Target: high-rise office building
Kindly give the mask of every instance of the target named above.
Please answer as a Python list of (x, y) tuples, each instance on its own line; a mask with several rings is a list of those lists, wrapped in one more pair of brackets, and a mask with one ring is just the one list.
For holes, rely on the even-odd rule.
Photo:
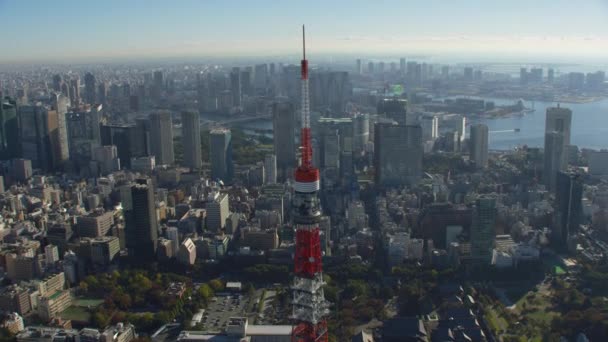
[(383, 186), (399, 186), (416, 184), (421, 176), (422, 170), (422, 163), (423, 151), (421, 126), (415, 126), (397, 125), (389, 123), (378, 123), (375, 125), (374, 140), (374, 161), (376, 184)]
[(527, 68), (520, 68), (520, 84), (524, 85), (528, 83), (528, 78), (529, 72), (528, 74)]
[(346, 105), (352, 94), (352, 86), (348, 72), (315, 72), (310, 74), (310, 81), (312, 89), (310, 95), (310, 104), (312, 108), (323, 110), (331, 110), (333, 116), (340, 117), (345, 110)]
[(199, 73), (197, 76), (197, 100), (198, 108), (199, 112), (211, 112), (217, 110), (217, 102), (215, 98), (211, 96), (209, 80)]
[(356, 62), (356, 69), (355, 69), (357, 74), (360, 75), (362, 74), (362, 63), (361, 59), (357, 59)]
[(549, 189), (554, 190), (556, 185), (557, 172), (566, 169), (568, 164), (567, 151), (570, 144), (571, 128), (572, 112), (569, 108), (557, 107), (547, 108), (546, 114), (545, 137), (545, 161), (544, 174), (545, 184)]
[(226, 222), (226, 218), (230, 215), (229, 208), (229, 201), (228, 194), (224, 193), (220, 193), (214, 192), (209, 195), (207, 202), (207, 229), (214, 232), (219, 232), (224, 229)]
[(439, 120), (437, 116), (422, 116), (420, 119), (420, 123), (422, 130), (422, 138), (424, 142), (436, 140), (439, 136)]
[(22, 157), (31, 161), (34, 168), (38, 168), (48, 172), (53, 170), (53, 147), (51, 143), (51, 136), (55, 134), (57, 129), (57, 111), (50, 111), (45, 107), (38, 105), (33, 106), (23, 106), (19, 107), (20, 137)]
[(471, 248), (471, 256), (476, 263), (489, 265), (492, 257), (492, 249), (495, 237), (496, 199), (490, 196), (482, 196), (477, 199), (474, 209), (470, 234)]
[(571, 90), (580, 90), (584, 88), (585, 86), (585, 74), (581, 72), (570, 72), (568, 75), (568, 88)]
[(72, 106), (78, 105), (80, 100), (80, 80), (79, 76), (75, 76), (77, 77), (71, 79), (70, 82), (70, 89), (71, 87), (70, 96), (70, 102)]
[(241, 107), (242, 103), (241, 104), (242, 98), (241, 79), (241, 75), (239, 67), (234, 67), (230, 75), (230, 86), (232, 98), (232, 103), (234, 107)]
[(564, 137), (564, 145), (571, 145), (571, 132), (572, 112), (570, 109), (562, 107), (558, 106), (558, 107), (547, 108), (546, 114), (546, 118), (545, 133), (556, 131), (562, 133)]
[(16, 181), (21, 182), (25, 182), (31, 177), (33, 173), (32, 168), (32, 164), (31, 160), (19, 158), (20, 159), (13, 159), (12, 161), (13, 175)]
[(369, 62), (368, 63), (368, 74), (373, 74), (375, 71), (374, 67), (374, 63), (371, 61)]
[(252, 74), (252, 68), (248, 66), (245, 70), (241, 71), (240, 80), (241, 78), (241, 88), (242, 94), (250, 96), (253, 95)]
[(383, 73), (385, 72), (385, 64), (382, 60), (381, 62), (378, 62), (378, 73), (382, 74)]
[(101, 144), (105, 146), (109, 145), (113, 145), (117, 147), (118, 158), (120, 159), (121, 167), (131, 168), (131, 158), (143, 157), (148, 155), (146, 143), (146, 131), (142, 124), (146, 121), (139, 121), (141, 125), (101, 125)]
[(92, 105), (96, 103), (96, 90), (97, 92), (96, 83), (96, 79), (94, 75), (90, 73), (86, 73), (84, 78), (85, 86), (85, 94), (84, 98), (85, 102)]
[(449, 79), (449, 73), (450, 69), (449, 65), (443, 65), (441, 68), (441, 75), (442, 79)]
[(0, 98), (0, 159), (9, 159), (17, 157), (19, 154), (19, 128), (17, 112), (17, 102), (9, 98)]
[(264, 183), (267, 184), (273, 184), (277, 183), (277, 160), (275, 155), (273, 154), (267, 154), (265, 157), (264, 162), (265, 178)]
[(138, 179), (135, 184), (130, 187), (130, 207), (132, 209), (125, 212), (125, 216), (127, 224), (126, 230), (127, 240), (127, 248), (133, 252), (133, 256), (140, 260), (151, 260), (155, 257), (158, 237), (158, 226), (155, 203), (154, 188), (151, 179)]
[(474, 80), (474, 76), (473, 69), (472, 67), (465, 67), (464, 70), (464, 80), (470, 82)]
[(569, 236), (578, 232), (583, 216), (582, 198), (583, 190), (583, 185), (582, 176), (576, 173), (566, 172), (561, 171), (557, 173), (556, 188), (556, 204), (554, 228), (553, 235), (553, 239), (557, 247), (562, 249), (567, 246)]
[(199, 114), (194, 112), (184, 112), (181, 114), (182, 128), (182, 132), (184, 160), (184, 165), (192, 169), (200, 169), (202, 165), (201, 144), (200, 126), (199, 119)]
[(531, 83), (536, 83), (534, 84), (542, 83), (543, 79), (543, 69), (541, 68), (531, 68), (530, 72), (528, 74), (528, 82)]
[(97, 102), (101, 104), (106, 104), (107, 99), (108, 95), (108, 86), (106, 82), (99, 82), (98, 87)]
[(544, 151), (544, 162), (543, 177), (544, 183), (549, 190), (555, 191), (557, 175), (559, 171), (565, 170), (566, 158), (566, 151), (564, 141), (564, 134), (559, 132), (553, 131), (545, 134)]
[(158, 71), (154, 71), (153, 76), (154, 85), (160, 89), (162, 89), (164, 85), (163, 74), (162, 70), (156, 70)]
[(291, 172), (296, 162), (296, 148), (295, 144), (296, 126), (296, 119), (294, 107), (290, 102), (278, 102), (273, 104), (272, 112), (273, 116), (274, 150), (277, 161), (277, 178), (279, 182), (283, 182), (287, 179), (291, 177)]
[(101, 112), (101, 106), (93, 106), (88, 110), (76, 112), (71, 112), (66, 114), (66, 122), (68, 142), (70, 160), (72, 160), (79, 168), (89, 164), (87, 163), (92, 159), (93, 150), (101, 144), (100, 120)]
[(61, 94), (62, 94), (68, 98), (70, 97), (71, 88), (70, 87), (67, 83), (62, 83), (61, 88)]
[(488, 126), (483, 124), (477, 124), (471, 126), (470, 137), (470, 157), (477, 167), (482, 168), (487, 167), (488, 159), (488, 137), (489, 133)]
[(400, 58), (400, 66), (399, 68), (401, 75), (405, 75), (406, 71), (406, 58)]
[(260, 64), (255, 66), (254, 80), (255, 88), (259, 90), (263, 91), (266, 89), (268, 80), (268, 65), (266, 64)]
[(96, 147), (93, 151), (92, 163), (90, 165), (92, 172), (96, 175), (100, 174), (105, 175), (121, 169), (121, 164), (120, 160), (118, 156), (117, 147), (113, 145), (109, 145), (105, 146), (100, 146)]
[(59, 74), (55, 74), (52, 79), (53, 81), (52, 85), (52, 89), (56, 92), (60, 92), (63, 82), (62, 76)]
[(553, 68), (549, 68), (547, 74), (547, 80), (549, 83), (553, 83), (554, 81), (554, 70)]
[(157, 164), (164, 165), (169, 165), (174, 164), (175, 161), (174, 157), (173, 134), (173, 130), (171, 114), (167, 111), (161, 111), (150, 114), (149, 118), (150, 136), (150, 142), (151, 152), (155, 157)]
[(69, 150), (66, 117), (68, 106), (68, 98), (62, 94), (52, 94), (52, 109), (57, 112), (57, 132), (50, 137), (54, 148), (53, 155), (53, 164), (56, 166), (60, 166), (69, 159)]
[(211, 177), (214, 179), (219, 179), (227, 183), (231, 183), (233, 175), (232, 146), (231, 135), (231, 131), (227, 129), (215, 129), (210, 132), (210, 151), (211, 173)]
[(379, 101), (377, 107), (377, 113), (385, 116), (395, 121), (400, 125), (406, 125), (406, 121), (408, 102), (404, 99), (397, 99), (387, 98)]
[(364, 152), (367, 145), (370, 140), (370, 125), (369, 116), (366, 114), (359, 114), (354, 116), (352, 120), (353, 138), (353, 154), (359, 155)]

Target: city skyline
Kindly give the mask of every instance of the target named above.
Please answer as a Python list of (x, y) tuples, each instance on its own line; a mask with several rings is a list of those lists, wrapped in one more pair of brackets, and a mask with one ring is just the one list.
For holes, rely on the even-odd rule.
[(336, 1), (325, 3), (316, 0), (300, 3), (278, 4), (269, 0), (255, 2), (181, 1), (172, 7), (161, 1), (106, 1), (97, 3), (62, 0), (53, 2), (52, 7), (42, 2), (3, 0), (0, 4), (0, 29), (4, 32), (17, 32), (19, 37), (4, 40), (4, 49), (0, 63), (31, 62), (73, 62), (77, 61), (142, 58), (201, 57), (231, 57), (292, 55), (297, 47), (298, 30), (284, 29), (298, 23), (306, 23), (313, 38), (309, 44), (310, 52), (317, 55), (338, 54), (384, 55), (403, 54), (422, 54), (441, 57), (458, 56), (465, 58), (536, 59), (545, 58), (551, 61), (597, 60), (608, 55), (604, 47), (608, 41), (608, 4), (604, 1), (588, 1), (583, 4), (559, 1), (492, 3), (470, 0), (455, 4), (436, 1), (419, 2), (385, 1), (378, 3)]

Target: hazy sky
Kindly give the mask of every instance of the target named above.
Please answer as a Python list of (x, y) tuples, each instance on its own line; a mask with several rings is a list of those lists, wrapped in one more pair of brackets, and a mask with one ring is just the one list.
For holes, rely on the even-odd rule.
[(143, 57), (200, 56), (271, 56), (297, 53), (300, 47), (300, 24), (307, 24), (309, 50), (311, 54), (353, 53), (358, 54), (413, 54), (481, 56), (552, 57), (556, 59), (587, 57), (591, 58), (608, 57), (608, 0), (429, 0), (419, 1), (397, 0), (312, 0), (306, 1), (280, 0), (30, 0), (0, 0), (0, 61), (61, 60), (71, 61), (93, 57)]

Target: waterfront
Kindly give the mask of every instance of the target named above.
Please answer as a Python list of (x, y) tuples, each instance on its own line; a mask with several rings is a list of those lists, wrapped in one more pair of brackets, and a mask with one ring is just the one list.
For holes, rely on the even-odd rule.
[[(489, 141), (490, 149), (499, 150), (507, 150), (519, 146), (525, 145), (537, 147), (542, 147), (544, 143), (544, 137), (546, 109), (558, 105), (554, 102), (524, 101), (526, 108), (534, 108), (536, 111), (520, 116), (515, 115), (506, 117), (478, 120), (488, 125), (490, 131), (501, 131), (519, 129), (519, 132), (495, 132), (490, 134)], [(571, 109), (573, 113), (572, 120), (571, 143), (581, 148), (602, 149), (608, 148), (608, 98), (600, 101), (586, 103), (566, 104), (560, 105)], [(497, 105), (506, 104), (512, 104), (513, 100), (495, 99), (487, 99), (495, 101)]]
[[(535, 111), (521, 116), (516, 115), (496, 118), (480, 119), (474, 121), (487, 124), (491, 133), (489, 137), (489, 148), (495, 150), (507, 150), (524, 145), (535, 147), (542, 147), (544, 143), (544, 136), (546, 108), (558, 105), (554, 102), (524, 101), (525, 108), (535, 108)], [(565, 104), (561, 106), (570, 108), (573, 112), (571, 139), (573, 144), (580, 148), (603, 149), (608, 149), (608, 99), (588, 103)], [(247, 123), (240, 126), (246, 129), (255, 129), (272, 130), (272, 122), (268, 120), (261, 120)], [(498, 105), (508, 105), (513, 104), (514, 100), (508, 99), (489, 99), (485, 100), (493, 101)], [(513, 132), (517, 128), (520, 132)]]

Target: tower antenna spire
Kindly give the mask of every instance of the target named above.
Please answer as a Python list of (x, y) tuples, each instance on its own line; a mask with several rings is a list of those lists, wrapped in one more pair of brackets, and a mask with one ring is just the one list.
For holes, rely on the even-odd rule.
[(305, 35), (305, 25), (302, 25), (302, 34), (303, 52), (303, 58), (305, 61), (306, 57), (306, 52)]
[(292, 330), (292, 342), (328, 342), (327, 322), (325, 318), (329, 313), (329, 305), (324, 297), (323, 286), (321, 241), (320, 236), (321, 207), (318, 196), (320, 188), (320, 177), (319, 170), (313, 165), (312, 156), (308, 70), (308, 62), (306, 58), (305, 33), (305, 26), (302, 24), (302, 38), (303, 58), (301, 62), (301, 108), (302, 122), (300, 138), (301, 142), (301, 162), (294, 173), (294, 194), (292, 206), (293, 212), (292, 217), (296, 229), (294, 263), (294, 274), (292, 290), (293, 298), (292, 317), (295, 321)]

